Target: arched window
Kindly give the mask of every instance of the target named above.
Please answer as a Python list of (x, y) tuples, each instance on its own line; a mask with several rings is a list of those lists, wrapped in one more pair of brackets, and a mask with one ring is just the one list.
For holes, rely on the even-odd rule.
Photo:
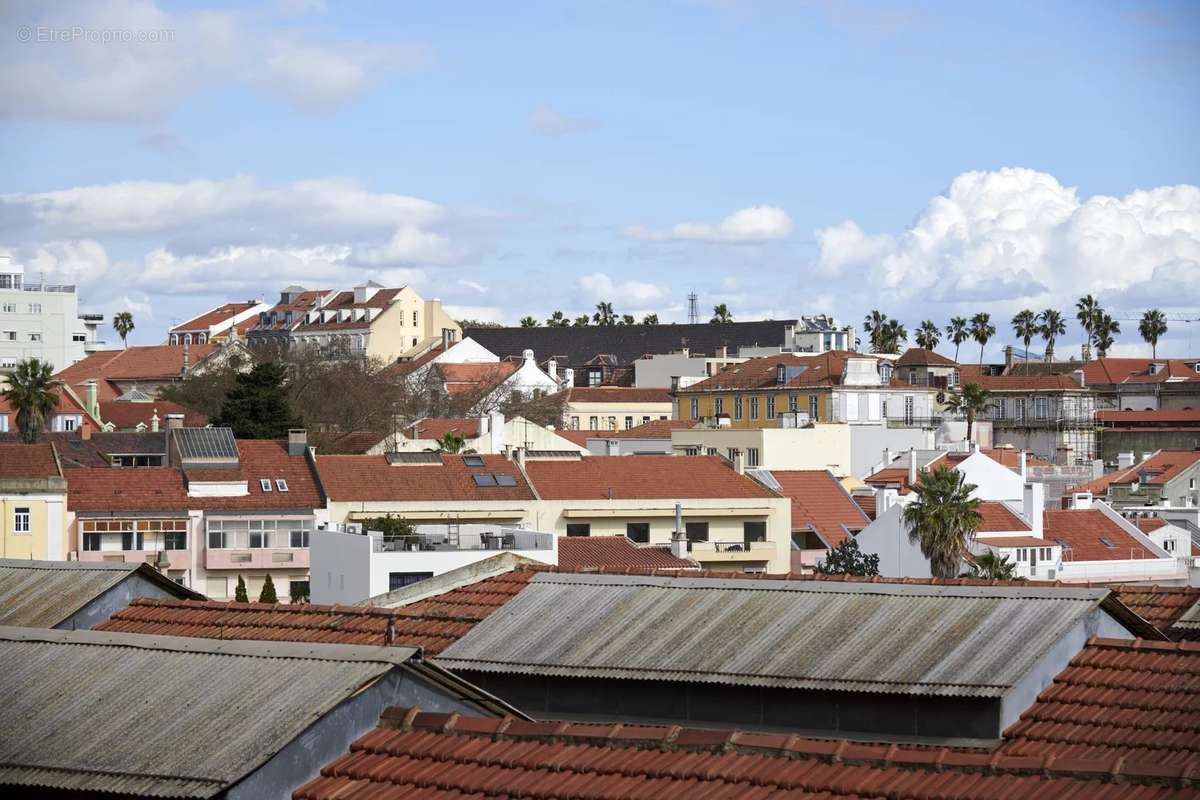
[(171, 334), (170, 339), (170, 345), (179, 345), (178, 335), (176, 334)]
[(192, 342), (192, 337), (190, 333), (184, 335), (184, 344), (189, 346)]

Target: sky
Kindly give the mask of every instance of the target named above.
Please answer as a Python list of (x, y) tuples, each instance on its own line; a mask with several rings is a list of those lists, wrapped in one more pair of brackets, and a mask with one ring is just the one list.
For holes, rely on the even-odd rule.
[(346, 288), (369, 279), (439, 297), (456, 316), (510, 323), (560, 310), (573, 317), (606, 300), (620, 313), (686, 322), (687, 295), (696, 292), (703, 314), (723, 302), (740, 321), (828, 313), (855, 325), (876, 308), (908, 325), (986, 311), (999, 330), (988, 355), (1015, 341), (1008, 321), (1017, 310), (1058, 308), (1072, 321), (1057, 351), (1077, 354), (1083, 335), (1074, 320), (1074, 301), (1089, 292), (1122, 319), (1115, 355), (1144, 355), (1135, 317), (1157, 307), (1174, 318), (1158, 354), (1200, 356), (1200, 4), (1193, 2), (938, 3), (739, 0), (335, 3), (295, 0), (243, 4), (99, 0), (85, 3), (0, 3), (0, 251), (34, 278), (79, 284), (83, 310), (135, 314), (134, 344), (162, 343), (170, 326), (229, 300), (276, 299), (281, 287)]

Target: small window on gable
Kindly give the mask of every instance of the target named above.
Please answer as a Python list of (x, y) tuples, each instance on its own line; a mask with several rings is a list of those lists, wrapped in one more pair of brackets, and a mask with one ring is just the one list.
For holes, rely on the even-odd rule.
[(468, 455), (463, 457), (464, 465), (468, 467), (482, 467), (486, 465), (482, 457), (477, 455)]
[(288, 492), (289, 490), (288, 485), (285, 479), (276, 479), (275, 483), (276, 489), (280, 492)]
[(272, 485), (270, 479), (265, 479), (260, 479), (260, 487), (263, 492), (272, 492)]
[(478, 487), (484, 487), (497, 486), (498, 484), (496, 477), (492, 474), (488, 473), (479, 473), (472, 476), (475, 484)]

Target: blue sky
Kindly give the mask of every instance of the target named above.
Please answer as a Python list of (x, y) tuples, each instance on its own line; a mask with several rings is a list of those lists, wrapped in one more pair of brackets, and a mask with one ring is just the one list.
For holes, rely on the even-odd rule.
[[(1067, 309), (1081, 293), (1097, 293), (1114, 310), (1200, 311), (1200, 10), (1196, 3), (1003, 3), (741, 2), (324, 4), (294, 0), (253, 5), (116, 2), (13, 5), (0, 12), (4, 43), (0, 48), (0, 248), (30, 270), (81, 283), (86, 301), (106, 311), (133, 308), (140, 344), (162, 340), (167, 325), (225, 300), (274, 295), (285, 283), (335, 287), (370, 278), (413, 285), (468, 315), (510, 321), (559, 309), (576, 315), (609, 298), (622, 311), (682, 321), (689, 290), (707, 307), (725, 301), (739, 319), (830, 312), (855, 323), (876, 306), (909, 324), (987, 309), (1002, 324), (1020, 307)], [(94, 39), (104, 32), (171, 32), (168, 41), (46, 41), (49, 32), (76, 29)], [(1160, 352), (1200, 354), (1200, 323), (1179, 323)], [(1117, 352), (1142, 352), (1131, 322)]]

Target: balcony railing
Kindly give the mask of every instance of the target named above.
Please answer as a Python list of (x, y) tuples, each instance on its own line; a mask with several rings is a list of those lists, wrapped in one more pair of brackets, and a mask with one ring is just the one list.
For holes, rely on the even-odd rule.
[(372, 552), (379, 553), (495, 550), (554, 550), (554, 534), (514, 529), (497, 529), (493, 531), (475, 531), (427, 533), (416, 533), (408, 535), (389, 537), (377, 532), (370, 532)]
[(28, 292), (66, 293), (76, 293), (76, 285), (60, 285), (38, 284), (23, 284), (22, 290)]
[(942, 416), (928, 416), (924, 417), (910, 416), (901, 416), (884, 420), (888, 428), (937, 428), (941, 426), (946, 417)]
[(751, 560), (758, 561), (769, 560), (776, 548), (775, 543), (767, 541), (690, 541), (688, 545), (688, 551), (699, 560)]
[(1027, 413), (1024, 417), (1018, 417), (1014, 415), (1008, 415), (1001, 417), (986, 415), (978, 417), (979, 420), (992, 422), (994, 427), (1003, 428), (1049, 428), (1053, 429), (1072, 428), (1091, 428), (1096, 427), (1097, 423), (1092, 415), (1051, 416), (1039, 417), (1034, 414)]

